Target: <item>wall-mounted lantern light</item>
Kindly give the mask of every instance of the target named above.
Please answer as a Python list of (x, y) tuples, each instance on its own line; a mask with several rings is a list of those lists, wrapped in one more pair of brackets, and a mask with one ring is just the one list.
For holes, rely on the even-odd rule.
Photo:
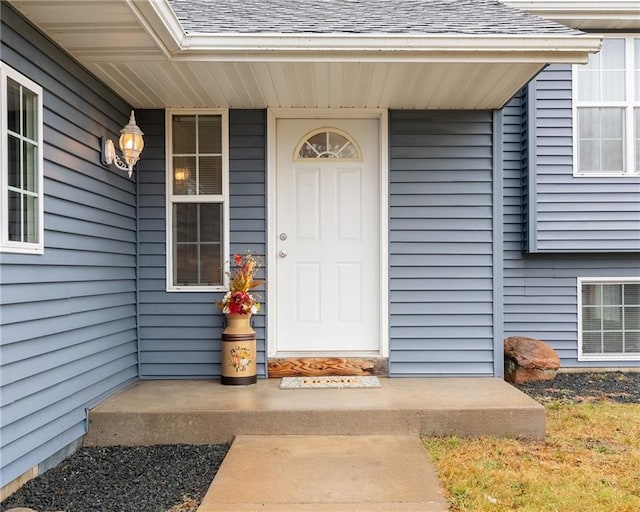
[(133, 167), (137, 162), (144, 147), (143, 133), (136, 124), (133, 110), (131, 114), (128, 124), (120, 131), (119, 146), (123, 156), (120, 158), (117, 154), (112, 140), (104, 138), (102, 140), (102, 163), (107, 166), (113, 164), (119, 169), (128, 171), (129, 178), (133, 172)]

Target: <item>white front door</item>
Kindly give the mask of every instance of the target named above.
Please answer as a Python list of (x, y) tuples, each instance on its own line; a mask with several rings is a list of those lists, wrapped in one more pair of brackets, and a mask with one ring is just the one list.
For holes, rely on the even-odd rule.
[(276, 345), (278, 354), (288, 355), (379, 352), (380, 348), (380, 209), (379, 119), (278, 119), (276, 150), (276, 245), (274, 259), (276, 266)]

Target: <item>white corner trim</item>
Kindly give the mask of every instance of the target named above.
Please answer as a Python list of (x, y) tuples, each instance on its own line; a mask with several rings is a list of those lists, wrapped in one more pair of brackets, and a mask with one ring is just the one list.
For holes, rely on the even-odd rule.
[(381, 299), (380, 312), (380, 339), (381, 345), (380, 356), (388, 359), (390, 350), (389, 327), (389, 229), (388, 225), (389, 213), (389, 133), (388, 110), (383, 108), (380, 112), (379, 122), (380, 140), (380, 162), (380, 238), (380, 295)]
[[(277, 247), (276, 218), (276, 189), (275, 185), (276, 171), (276, 130), (277, 114), (271, 109), (267, 109), (267, 175), (266, 179), (267, 199), (267, 243), (265, 252), (266, 278), (267, 283), (275, 283), (276, 275), (275, 268), (275, 257), (271, 257), (271, 248)], [(267, 334), (265, 342), (268, 356), (273, 357), (277, 354), (276, 333), (276, 319), (275, 306), (277, 297), (275, 287), (267, 285), (266, 290), (267, 318)]]

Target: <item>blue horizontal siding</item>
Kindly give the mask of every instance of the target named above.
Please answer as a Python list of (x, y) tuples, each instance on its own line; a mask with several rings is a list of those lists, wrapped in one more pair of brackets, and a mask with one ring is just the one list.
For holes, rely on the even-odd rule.
[(389, 206), (390, 342), (389, 370), (391, 375), (493, 375), (493, 204), (492, 113), (486, 112), (391, 111), (390, 116), (390, 188)]
[(640, 177), (573, 177), (573, 145), (572, 92), (571, 65), (551, 65), (530, 84), (530, 94), (535, 98), (530, 105), (535, 126), (528, 140), (532, 168), (527, 177), (530, 182), (527, 192), (531, 196), (525, 206), (531, 219), (527, 241), (528, 251), (536, 253), (587, 253), (640, 252)]
[[(591, 367), (640, 366), (640, 361), (578, 362), (578, 300), (577, 277), (631, 277), (640, 275), (640, 261), (637, 255), (610, 253), (587, 253), (590, 229), (601, 229), (599, 237), (604, 244), (611, 236), (619, 241), (623, 235), (619, 221), (612, 220), (611, 230), (608, 234), (606, 220), (594, 225), (593, 211), (588, 220), (558, 221), (564, 226), (557, 240), (562, 240), (563, 251), (572, 247), (581, 252), (574, 254), (533, 254), (521, 251), (526, 237), (536, 235), (539, 243), (547, 233), (543, 230), (533, 233), (521, 228), (527, 221), (530, 210), (526, 207), (531, 196), (527, 193), (529, 186), (539, 189), (542, 185), (539, 178), (536, 184), (528, 180), (527, 152), (530, 148), (526, 141), (527, 132), (526, 113), (527, 92), (523, 91), (504, 108), (505, 138), (504, 161), (504, 221), (503, 225), (504, 249), (504, 336), (517, 335), (535, 337), (548, 343), (558, 352), (562, 367)], [(559, 195), (568, 200), (567, 194), (573, 197), (572, 208), (580, 203), (580, 194), (569, 176), (554, 184)], [(602, 197), (616, 197), (608, 195), (619, 186), (607, 181), (597, 180), (585, 182), (588, 193), (584, 201), (590, 201), (589, 194), (597, 194), (602, 186)], [(569, 74), (555, 71), (566, 79)], [(570, 166), (564, 170), (571, 175)], [(565, 128), (570, 128), (570, 124), (564, 123)]]
[(0, 486), (4, 485), (82, 436), (86, 428), (85, 409), (101, 397), (137, 378), (136, 313), (136, 207), (135, 184), (120, 171), (104, 168), (100, 163), (101, 136), (117, 137), (118, 131), (128, 118), (129, 106), (82, 68), (2, 1), (0, 7), (2, 60), (43, 87), (44, 221), (44, 255), (2, 254), (0, 268), (2, 316), (0, 330), (0, 403), (1, 471)]
[[(213, 378), (221, 375), (220, 345), (224, 318), (214, 304), (222, 294), (195, 292), (166, 292), (165, 161), (165, 112), (161, 110), (139, 112), (139, 123), (145, 125), (145, 135), (149, 141), (145, 148), (145, 158), (140, 164), (139, 198), (139, 301), (140, 329), (139, 334), (140, 372), (141, 378)], [(232, 253), (250, 250), (257, 255), (265, 255), (266, 205), (266, 112), (261, 110), (232, 110), (229, 114), (230, 156), (230, 240)], [(266, 375), (265, 322), (265, 309), (252, 318), (258, 341), (258, 375)]]

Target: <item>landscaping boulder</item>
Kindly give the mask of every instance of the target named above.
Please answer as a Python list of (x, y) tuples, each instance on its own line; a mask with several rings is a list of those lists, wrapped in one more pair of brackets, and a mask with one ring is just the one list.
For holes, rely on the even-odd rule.
[(544, 342), (536, 339), (518, 336), (514, 336), (504, 339), (504, 355), (505, 381), (518, 384), (532, 381), (551, 380), (555, 378), (560, 364), (559, 358), (554, 349)]

